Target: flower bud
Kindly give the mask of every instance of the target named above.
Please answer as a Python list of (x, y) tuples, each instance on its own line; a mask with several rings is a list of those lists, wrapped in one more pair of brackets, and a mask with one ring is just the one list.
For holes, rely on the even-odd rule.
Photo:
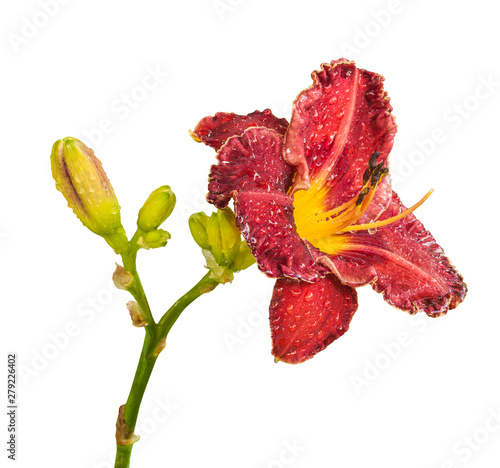
[(168, 241), (171, 237), (170, 233), (164, 230), (159, 229), (155, 229), (146, 233), (142, 236), (140, 236), (137, 242), (140, 247), (146, 249), (156, 248), (163, 247), (167, 244)]
[(151, 231), (157, 229), (171, 214), (175, 206), (176, 198), (169, 186), (165, 185), (152, 192), (139, 212), (137, 223), (139, 229), (145, 232)]
[(128, 241), (120, 219), (120, 207), (110, 182), (105, 173), (100, 162), (95, 156), (92, 150), (75, 138), (68, 137), (58, 141), (52, 146), (51, 161), (52, 174), (56, 182), (56, 187), (65, 197), (69, 206), (84, 225), (93, 232), (103, 237), (116, 251), (120, 251)]
[(222, 267), (232, 267), (233, 262), (240, 252), (240, 245), (241, 241), (240, 232), (236, 224), (234, 213), (229, 207), (222, 210), (219, 209), (209, 217), (205, 213), (201, 212), (193, 214), (189, 219), (189, 228), (194, 239), (201, 248), (210, 253), (214, 263)]
[(209, 249), (212, 253), (217, 263), (222, 266), (228, 266), (232, 263), (239, 251), (241, 238), (239, 229), (236, 225), (234, 214), (230, 208), (226, 208), (222, 210), (218, 209), (217, 212), (212, 214), (208, 221), (207, 228), (207, 234)]
[(193, 238), (198, 245), (203, 249), (209, 250), (210, 246), (208, 242), (207, 229), (209, 217), (203, 212), (199, 212), (191, 215), (189, 219), (189, 228)]
[(248, 245), (245, 241), (241, 241), (240, 244), (239, 251), (232, 264), (231, 269), (236, 272), (236, 271), (240, 271), (245, 269), (249, 267), (255, 263), (255, 259)]

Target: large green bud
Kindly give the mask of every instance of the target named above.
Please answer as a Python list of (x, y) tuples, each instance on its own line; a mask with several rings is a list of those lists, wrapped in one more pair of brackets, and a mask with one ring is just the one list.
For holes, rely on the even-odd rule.
[(120, 252), (128, 242), (120, 217), (120, 207), (111, 184), (104, 171), (101, 163), (95, 156), (93, 151), (76, 138), (67, 137), (54, 143), (51, 155), (51, 162), (52, 174), (56, 183), (56, 187), (65, 197), (69, 206), (84, 225), (93, 232), (102, 237), (113, 247), (115, 251)]

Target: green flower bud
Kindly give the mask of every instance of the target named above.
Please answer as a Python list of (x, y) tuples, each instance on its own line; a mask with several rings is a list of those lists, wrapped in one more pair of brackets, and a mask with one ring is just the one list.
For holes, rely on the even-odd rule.
[(163, 247), (167, 244), (168, 241), (171, 237), (170, 233), (164, 230), (159, 229), (155, 229), (146, 233), (142, 236), (140, 236), (137, 242), (140, 247), (146, 249), (156, 248)]
[(189, 219), (189, 228), (193, 238), (198, 245), (203, 249), (209, 250), (210, 246), (208, 242), (207, 229), (209, 218), (204, 212), (199, 212), (191, 215)]
[(236, 225), (234, 214), (230, 208), (226, 208), (222, 210), (218, 209), (217, 212), (212, 214), (208, 221), (207, 228), (207, 234), (209, 249), (212, 253), (217, 263), (222, 266), (229, 266), (233, 262), (239, 251), (241, 238), (239, 229)]
[(152, 192), (139, 212), (137, 223), (137, 225), (142, 231), (146, 232), (154, 230), (158, 228), (171, 214), (175, 206), (176, 198), (170, 187), (165, 185)]
[(68, 137), (58, 141), (52, 146), (51, 161), (52, 174), (56, 183), (56, 187), (65, 197), (69, 206), (84, 225), (94, 233), (101, 236), (118, 252), (128, 243), (120, 217), (120, 207), (110, 182), (105, 173), (100, 162), (95, 156), (92, 150), (75, 138)]
[(231, 269), (236, 272), (236, 271), (240, 271), (245, 269), (249, 267), (255, 263), (255, 259), (248, 245), (245, 241), (241, 241), (240, 244), (239, 251), (231, 266)]
[[(209, 217), (205, 213), (201, 212), (193, 214), (189, 219), (189, 227), (192, 235), (197, 244), (203, 249), (203, 253), (207, 260), (207, 267), (213, 271), (216, 276), (220, 276), (223, 271), (239, 271), (249, 267), (255, 261), (246, 243), (241, 240), (240, 232), (236, 224), (234, 213), (229, 207), (222, 210), (219, 209)], [(224, 277), (225, 281), (229, 281)]]

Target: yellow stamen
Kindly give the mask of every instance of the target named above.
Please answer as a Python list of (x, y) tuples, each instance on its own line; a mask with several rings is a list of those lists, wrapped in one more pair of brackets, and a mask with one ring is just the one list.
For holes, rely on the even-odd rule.
[(402, 219), (407, 216), (415, 210), (425, 202), (433, 192), (435, 190), (431, 189), (427, 193), (421, 200), (408, 209), (397, 215), (393, 217), (384, 220), (371, 223), (356, 225), (352, 225), (342, 229), (337, 232), (355, 231), (362, 230), (373, 229), (391, 224)]
[(355, 197), (339, 206), (332, 209), (325, 209), (326, 202), (331, 188), (326, 186), (325, 181), (320, 178), (313, 180), (309, 190), (295, 193), (294, 198), (294, 217), (299, 236), (308, 241), (323, 252), (331, 254), (337, 253), (347, 248), (350, 241), (349, 236), (342, 235), (347, 232), (374, 229), (394, 223), (407, 216), (425, 202), (433, 191), (432, 189), (416, 204), (397, 215), (387, 219), (364, 224), (355, 224), (366, 213), (372, 204), (379, 184), (389, 171), (383, 167), (383, 163), (376, 164), (379, 153), (375, 151), (368, 163), (368, 167), (363, 176), (363, 185)]
[(358, 197), (354, 197), (354, 198), (343, 204), (335, 208), (325, 212), (321, 213), (322, 218), (317, 221), (328, 219), (326, 218), (328, 218), (338, 214), (339, 213), (355, 206), (356, 198)]
[(355, 206), (354, 210), (352, 210), (352, 214), (348, 217), (342, 222), (335, 225), (335, 232), (343, 232), (344, 229), (353, 224), (359, 219), (360, 219), (367, 210), (371, 203), (375, 195), (375, 190), (373, 187), (368, 193), (363, 200), (361, 204)]
[(356, 220), (363, 216), (364, 214), (367, 210), (372, 202), (376, 192), (375, 188), (373, 188), (363, 200), (360, 207), (360, 211), (359, 215), (356, 219)]
[[(350, 200), (337, 207), (324, 212), (323, 204), (328, 192), (324, 185), (321, 185), (316, 181), (309, 190), (297, 192), (294, 199), (294, 205), (295, 209), (294, 213), (296, 224), (300, 229), (300, 233), (302, 237), (316, 233), (320, 223), (329, 222), (331, 227), (333, 218), (337, 222), (336, 226), (348, 226), (358, 218), (357, 213), (362, 206), (363, 214), (373, 197), (373, 193), (369, 194), (368, 204), (363, 203), (361, 207), (356, 204), (358, 199), (358, 194)], [(369, 180), (361, 189), (361, 191), (367, 189), (371, 185)]]
[[(307, 239), (312, 238), (317, 238), (332, 235), (353, 224), (363, 215), (368, 208), (374, 197), (377, 184), (372, 187), (369, 179), (363, 186), (358, 194), (347, 202), (331, 210), (324, 211), (324, 202), (329, 190), (315, 182), (308, 191), (296, 193), (294, 201), (295, 211), (295, 219), (298, 231), (300, 236)], [(367, 192), (360, 204), (358, 201), (360, 194), (367, 190)]]

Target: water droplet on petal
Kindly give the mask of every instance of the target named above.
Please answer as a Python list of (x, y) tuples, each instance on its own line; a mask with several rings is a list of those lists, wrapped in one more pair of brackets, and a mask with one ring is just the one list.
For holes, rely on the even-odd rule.
[(311, 302), (314, 298), (314, 293), (311, 291), (310, 291), (305, 294), (304, 299), (305, 302)]

